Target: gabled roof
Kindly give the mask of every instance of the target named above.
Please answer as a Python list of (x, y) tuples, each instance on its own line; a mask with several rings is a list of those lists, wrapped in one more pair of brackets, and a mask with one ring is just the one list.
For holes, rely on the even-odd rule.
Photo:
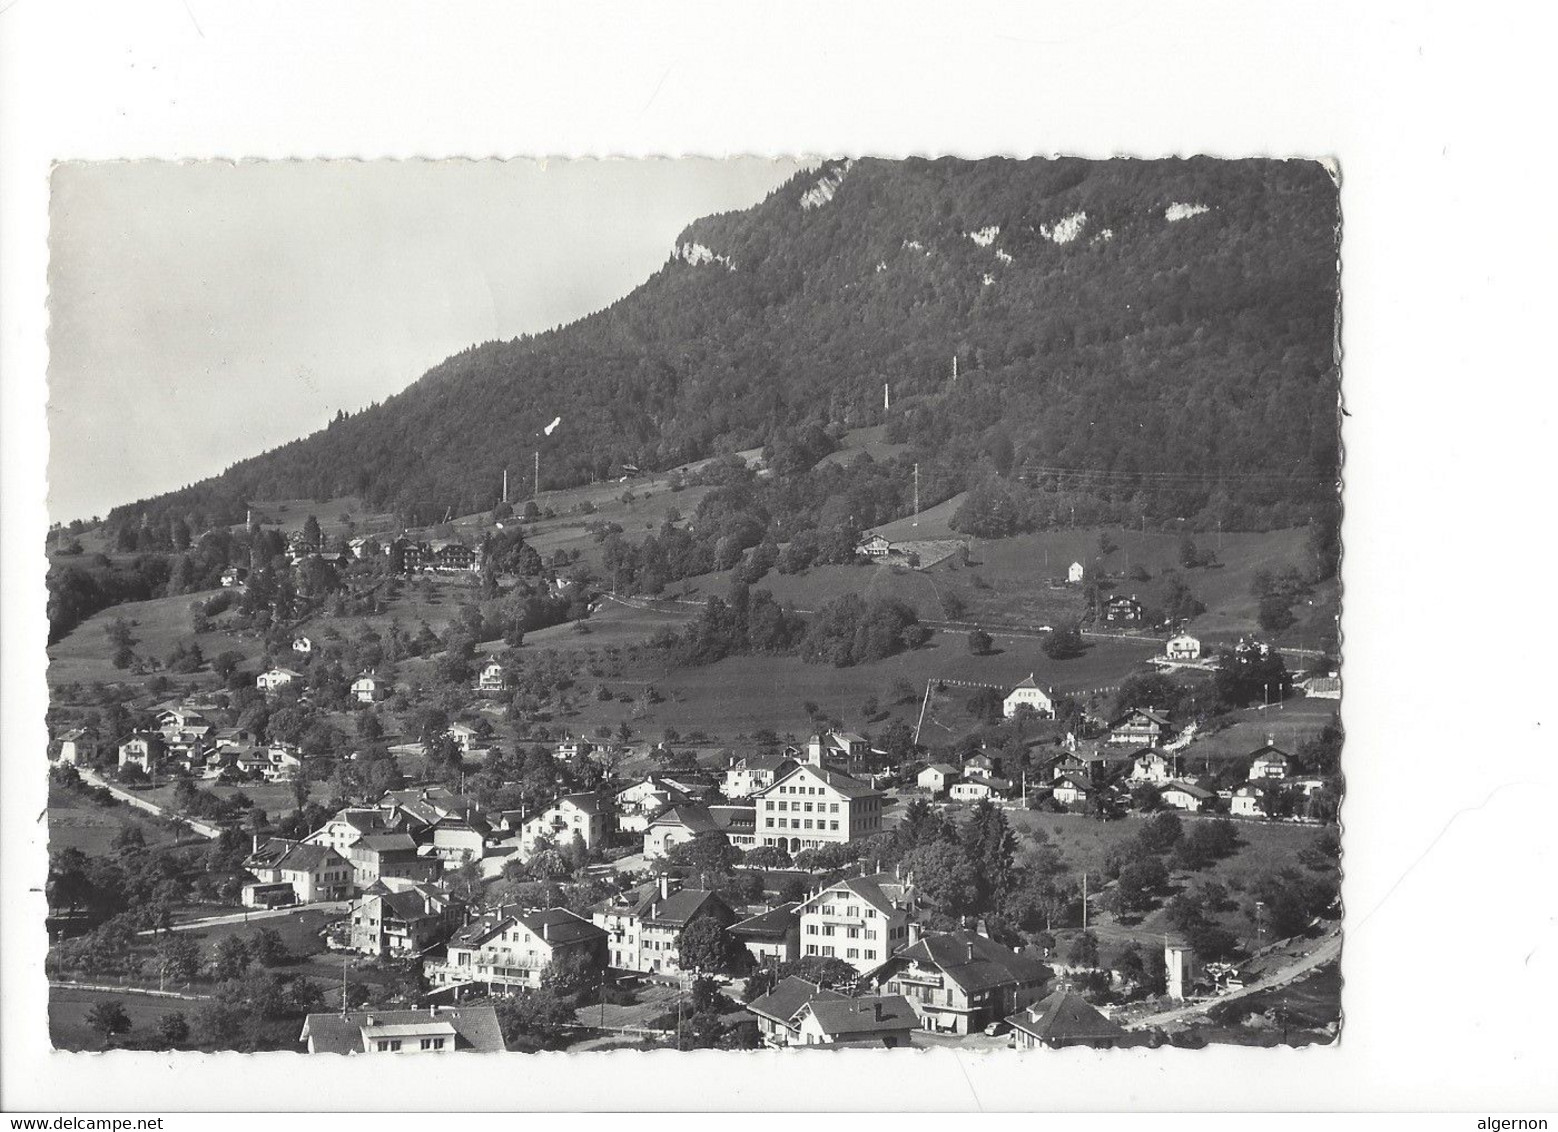
[(476, 1052), (500, 1052), (505, 1048), (495, 1009), (492, 1005), (436, 1007), (423, 1010), (377, 1010), (346, 1013), (312, 1013), (306, 1017), (299, 1040), (306, 1043), (311, 1037), (313, 1051), (317, 1053), (351, 1054), (365, 1052), (365, 1029), (370, 1034), (393, 1031), (407, 1036), (438, 1035), (453, 1030), (454, 1049)]
[(694, 803), (679, 803), (668, 806), (649, 821), (651, 826), (666, 824), (680, 825), (695, 833), (718, 831), (721, 827), (714, 819), (708, 807)]
[(1216, 796), (1214, 793), (1196, 785), (1175, 780), (1167, 783), (1162, 787), (1162, 792), (1166, 793), (1172, 790), (1177, 790), (1203, 801), (1208, 800)]
[(756, 937), (781, 937), (789, 932), (799, 921), (797, 910), (800, 905), (796, 902), (788, 902), (731, 924), (727, 930), (733, 935), (744, 935)]
[(803, 764), (765, 788), (760, 793), (767, 793), (777, 791), (778, 787), (799, 775), (810, 775), (817, 778), (844, 797), (850, 799), (877, 796), (881, 793), (866, 783), (847, 775), (807, 764)]
[(641, 903), (634, 913), (641, 921), (661, 925), (685, 925), (702, 914), (723, 909), (728, 913), (729, 907), (718, 894), (710, 890), (694, 889), (681, 889), (664, 898), (653, 892)]
[(1141, 716), (1166, 728), (1171, 726), (1170, 720), (1163, 714), (1151, 709), (1146, 709), (1138, 707), (1132, 707), (1123, 712), (1110, 724), (1111, 729), (1116, 727), (1135, 716)]
[(331, 857), (345, 865), (344, 859), (330, 847), (303, 843), (285, 839), (273, 838), (260, 846), (245, 862), (245, 867), (311, 872), (329, 862)]
[(1009, 984), (1029, 984), (1041, 982), (1050, 975), (1049, 969), (1037, 960), (1015, 953), (977, 932), (960, 929), (952, 932), (927, 933), (920, 941), (896, 954), (887, 962), (916, 961), (934, 966), (966, 992), (973, 993)]
[(894, 1032), (919, 1027), (918, 1017), (907, 999), (900, 995), (857, 998), (813, 999), (802, 1008), (802, 1022), (808, 1012), (815, 1018), (819, 1027), (826, 1035), (841, 1036), (878, 1032)]
[(750, 1012), (788, 1026), (807, 1004), (815, 1000), (839, 1000), (846, 996), (795, 976), (789, 976), (778, 981), (770, 991), (746, 1004)]
[(1028, 689), (1042, 690), (1040, 686), (1037, 682), (1034, 674), (1030, 673), (1028, 676), (1014, 685), (1013, 691)]
[(568, 803), (586, 814), (591, 815), (606, 812), (606, 808), (599, 794), (594, 792), (582, 792), (563, 796), (557, 804)]
[(350, 847), (374, 852), (415, 851), (417, 843), (410, 834), (403, 832), (375, 832), (362, 835)]
[(936, 771), (943, 774), (955, 775), (959, 773), (958, 768), (946, 763), (935, 763), (927, 766), (924, 770)]
[(760, 752), (738, 757), (735, 761), (731, 769), (745, 769), (749, 771), (764, 771), (777, 772), (786, 761), (794, 762), (793, 757), (776, 752), (766, 753)]
[(608, 935), (602, 928), (566, 909), (555, 907), (525, 912), (516, 917), (517, 921), (537, 936), (552, 944), (566, 944), (592, 939), (605, 939)]
[(843, 879), (826, 886), (801, 904), (799, 909), (804, 909), (821, 899), (825, 894), (842, 888), (856, 895), (885, 916), (890, 916), (895, 910), (895, 900), (898, 909), (912, 903), (913, 891), (904, 881), (892, 873), (881, 872), (874, 874)]
[(1083, 1042), (1116, 1040), (1126, 1036), (1123, 1028), (1105, 1017), (1078, 993), (1068, 988), (1061, 988), (1041, 1001), (1010, 1017), (1008, 1021), (1012, 1026), (1047, 1042)]

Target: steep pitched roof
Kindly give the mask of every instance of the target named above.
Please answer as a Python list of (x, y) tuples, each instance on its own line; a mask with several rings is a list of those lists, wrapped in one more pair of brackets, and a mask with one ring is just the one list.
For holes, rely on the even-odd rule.
[(796, 902), (788, 902), (731, 924), (727, 929), (730, 934), (764, 938), (771, 937), (781, 937), (792, 929), (800, 920), (796, 910), (800, 905)]
[(1008, 1019), (1012, 1026), (1047, 1042), (1079, 1042), (1116, 1040), (1126, 1036), (1123, 1028), (1105, 1017), (1078, 993), (1068, 988), (1062, 988)]
[(911, 960), (935, 966), (967, 993), (977, 992), (1004, 985), (1040, 982), (1049, 976), (1048, 967), (1036, 960), (1014, 952), (973, 931), (961, 929), (951, 932), (928, 933), (918, 942), (895, 955), (889, 962)]
[(814, 999), (803, 1008), (803, 1016), (808, 1010), (824, 1033), (837, 1037), (877, 1032), (892, 1032), (919, 1027), (918, 1017), (907, 999), (900, 995), (831, 999)]
[(838, 1000), (847, 997), (796, 976), (789, 976), (778, 981), (770, 991), (747, 1004), (747, 1009), (751, 1012), (789, 1026), (804, 1007), (814, 1000)]
[(928, 765), (925, 769), (938, 772), (945, 775), (955, 775), (959, 773), (958, 768), (946, 763), (936, 763)]
[(391, 1029), (409, 1036), (431, 1034), (445, 1026), (453, 1031), (454, 1049), (475, 1052), (499, 1052), (505, 1049), (494, 1006), (435, 1007), (424, 1010), (378, 1010), (347, 1013), (311, 1013), (306, 1017), (299, 1040), (306, 1043), (312, 1037), (314, 1053), (352, 1054), (364, 1052), (364, 1031), (388, 1033)]
[(710, 890), (694, 889), (681, 889), (664, 898), (653, 892), (635, 909), (635, 914), (641, 921), (661, 925), (677, 925), (684, 926), (702, 914), (723, 909), (728, 912), (729, 908), (718, 894)]
[(592, 939), (605, 939), (607, 934), (602, 928), (566, 909), (555, 907), (525, 912), (519, 915), (516, 919), (534, 934), (553, 944), (572, 943)]
[(886, 871), (874, 874), (843, 879), (829, 885), (803, 903), (802, 908), (817, 901), (828, 892), (843, 888), (854, 894), (884, 915), (890, 916), (895, 909), (895, 901), (899, 908), (912, 902), (912, 890), (903, 880)]
[(415, 851), (417, 844), (415, 840), (410, 834), (402, 832), (375, 832), (363, 835), (354, 842), (351, 847), (376, 852)]
[(1205, 801), (1215, 797), (1214, 793), (1196, 785), (1176, 780), (1165, 783), (1162, 789), (1162, 794), (1174, 790), (1181, 791), (1201, 801)]
[(876, 796), (881, 793), (866, 783), (845, 774), (806, 764), (798, 767), (763, 790), (764, 794), (775, 791), (781, 784), (786, 783), (797, 776), (809, 774), (820, 779), (828, 786), (844, 797), (851, 799), (862, 797)]
[(594, 792), (582, 792), (563, 796), (559, 801), (559, 805), (566, 802), (571, 804), (582, 812), (591, 815), (605, 812), (606, 808), (599, 794)]

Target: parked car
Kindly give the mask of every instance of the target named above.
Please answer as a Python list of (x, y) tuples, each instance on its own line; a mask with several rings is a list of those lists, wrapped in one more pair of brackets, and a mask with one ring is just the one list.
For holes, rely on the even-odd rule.
[(997, 1037), (1008, 1033), (1011, 1029), (1011, 1025), (1007, 1022), (1003, 1020), (989, 1023), (984, 1029), (984, 1035), (992, 1037)]

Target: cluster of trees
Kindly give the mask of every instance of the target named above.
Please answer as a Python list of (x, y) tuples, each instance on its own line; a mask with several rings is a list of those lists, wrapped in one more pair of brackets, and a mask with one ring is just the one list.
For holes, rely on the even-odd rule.
[(802, 659), (812, 663), (824, 663), (844, 667), (880, 660), (923, 645), (930, 638), (930, 630), (920, 623), (916, 611), (898, 599), (873, 598), (868, 601), (855, 594), (846, 594), (824, 603), (811, 618), (799, 647)]

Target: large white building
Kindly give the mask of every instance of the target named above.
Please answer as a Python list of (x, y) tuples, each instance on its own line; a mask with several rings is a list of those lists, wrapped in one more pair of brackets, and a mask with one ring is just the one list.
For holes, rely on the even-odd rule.
[(1003, 704), (1003, 716), (1008, 719), (1013, 718), (1022, 707), (1028, 707), (1037, 715), (1044, 718), (1054, 718), (1053, 698), (1037, 685), (1034, 675), (1030, 673), (1028, 677), (1019, 683), (1006, 697)]
[(791, 853), (881, 833), (883, 795), (868, 784), (841, 773), (802, 764), (753, 796), (756, 809), (756, 844), (783, 848)]
[(861, 972), (872, 970), (911, 942), (915, 894), (909, 883), (890, 872), (839, 880), (809, 898), (796, 909), (800, 919), (800, 949), (802, 957), (838, 958)]

